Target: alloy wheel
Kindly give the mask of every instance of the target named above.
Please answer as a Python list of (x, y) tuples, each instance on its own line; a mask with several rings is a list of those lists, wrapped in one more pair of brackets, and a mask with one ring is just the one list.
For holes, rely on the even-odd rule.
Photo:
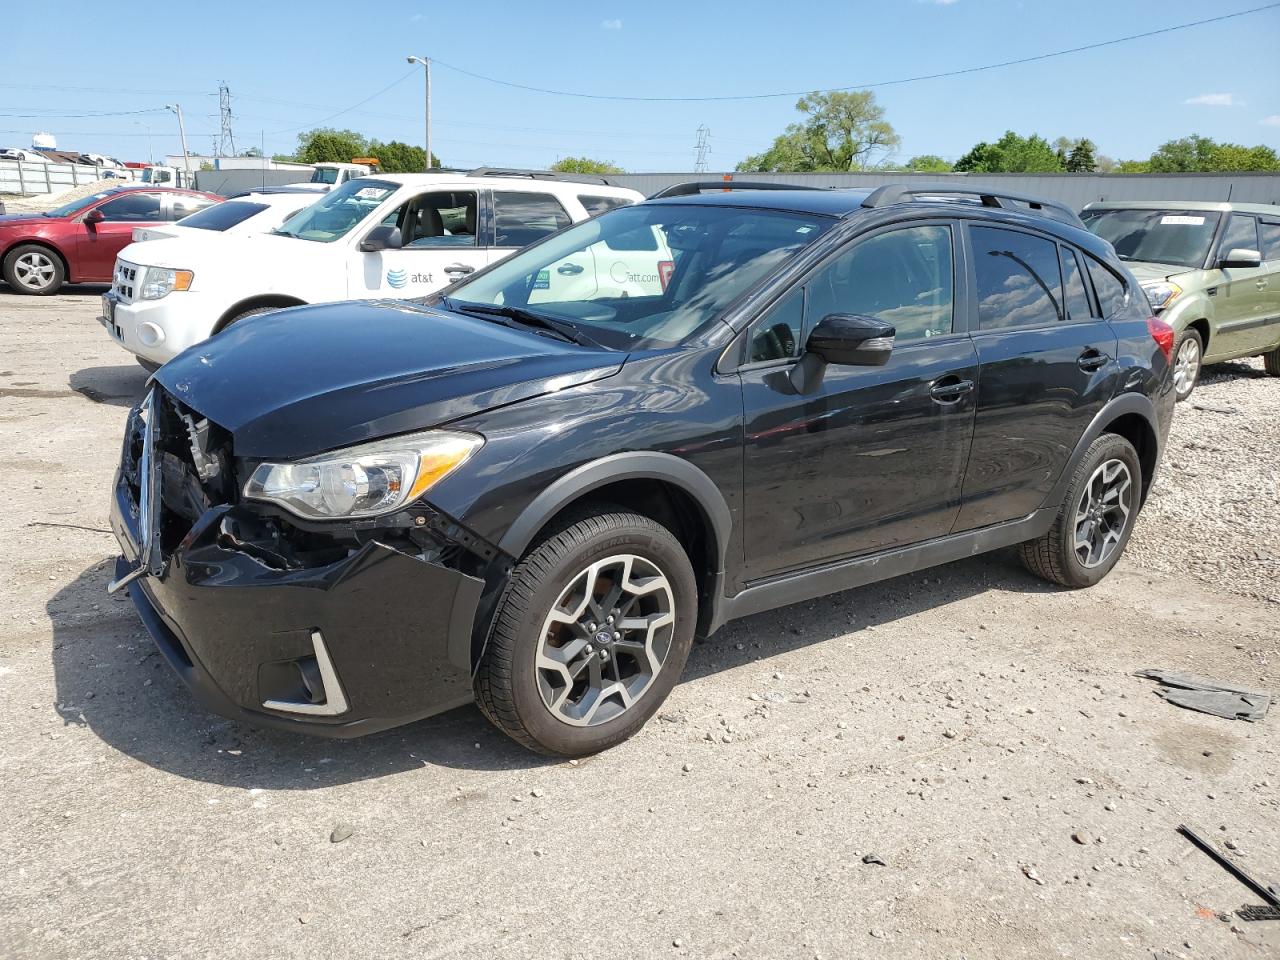
[(1132, 477), (1128, 466), (1120, 459), (1108, 459), (1092, 473), (1078, 504), (1075, 519), (1074, 551), (1081, 564), (1087, 568), (1097, 567), (1111, 558), (1116, 551), (1129, 521), (1132, 504)]
[(675, 626), (675, 599), (668, 578), (652, 561), (632, 554), (619, 554), (593, 563), (568, 581), (543, 623), (536, 656), (536, 678), (543, 704), (558, 719), (574, 726), (595, 726), (620, 717), (643, 696), (661, 671), (671, 649)]
[(1198, 339), (1193, 336), (1187, 336), (1179, 347), (1175, 360), (1174, 371), (1174, 378), (1175, 390), (1179, 396), (1184, 396), (1189, 393), (1196, 383), (1201, 363), (1201, 349)]
[(55, 275), (55, 264), (49, 256), (36, 251), (32, 251), (19, 256), (14, 262), (14, 275), (19, 284), (28, 289), (38, 291), (45, 289), (52, 282)]

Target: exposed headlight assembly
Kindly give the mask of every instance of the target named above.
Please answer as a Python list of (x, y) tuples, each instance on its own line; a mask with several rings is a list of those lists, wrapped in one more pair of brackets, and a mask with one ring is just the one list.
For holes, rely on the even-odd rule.
[(313, 520), (363, 518), (391, 512), (413, 501), (462, 464), (484, 443), (482, 436), (452, 431), (430, 431), (367, 443), (292, 463), (261, 463), (243, 488), (246, 499), (273, 503), (302, 518)]
[(1183, 292), (1178, 285), (1168, 281), (1152, 281), (1152, 282), (1141, 284), (1147, 295), (1153, 310), (1162, 310), (1178, 296)]
[(157, 267), (147, 267), (140, 288), (139, 299), (148, 300), (160, 299), (175, 291), (187, 291), (190, 287), (194, 276), (192, 271)]

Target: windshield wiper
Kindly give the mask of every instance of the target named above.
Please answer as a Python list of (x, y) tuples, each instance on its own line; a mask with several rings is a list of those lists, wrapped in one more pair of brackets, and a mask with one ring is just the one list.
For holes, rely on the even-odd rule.
[(549, 331), (562, 339), (582, 346), (601, 347), (600, 343), (583, 333), (572, 323), (519, 307), (503, 305), (492, 305), (457, 301), (450, 298), (443, 298), (442, 303), (446, 308), (459, 312), (484, 316), (505, 318), (519, 324)]

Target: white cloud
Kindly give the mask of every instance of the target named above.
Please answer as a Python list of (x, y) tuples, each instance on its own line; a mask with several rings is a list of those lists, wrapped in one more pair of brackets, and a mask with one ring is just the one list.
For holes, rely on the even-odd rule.
[(612, 31), (620, 31), (623, 27), (623, 21), (620, 19), (607, 19), (601, 22), (601, 29)]
[(422, 13), (414, 13), (410, 18), (410, 22), (417, 22), (423, 20), (426, 16)]
[(1280, 114), (1274, 114), (1266, 117), (1259, 121), (1261, 125), (1280, 127)]
[(1209, 93), (1186, 99), (1184, 103), (1190, 105), (1197, 105), (1221, 107), (1227, 107), (1241, 105), (1234, 98), (1231, 93)]
[(959, 2), (959, 0), (919, 0), (917, 2), (935, 5), (944, 6), (952, 5)]

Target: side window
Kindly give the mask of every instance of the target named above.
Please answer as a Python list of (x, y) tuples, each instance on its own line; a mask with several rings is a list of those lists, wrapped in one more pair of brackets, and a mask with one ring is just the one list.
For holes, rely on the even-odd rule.
[(578, 199), (586, 210), (589, 216), (594, 217), (619, 207), (631, 205), (632, 201), (624, 198), (583, 195), (578, 195)]
[(1259, 221), (1259, 229), (1262, 259), (1270, 261), (1280, 259), (1280, 222)]
[(607, 237), (603, 242), (608, 249), (617, 252), (642, 252), (657, 251), (659, 247), (657, 229), (653, 226), (642, 225), (633, 230)]
[(382, 224), (398, 226), (401, 232), (402, 248), (426, 248), (476, 246), (477, 194), (473, 191), (436, 191), (414, 197), (385, 217)]
[(797, 288), (772, 307), (757, 325), (750, 341), (746, 363), (753, 363), (790, 358), (796, 355), (800, 346), (804, 311), (804, 288)]
[(991, 227), (972, 227), (980, 330), (1004, 329), (1052, 324), (1061, 319), (1062, 290), (1056, 242), (1029, 234)]
[(138, 193), (130, 193), (111, 200), (97, 208), (102, 212), (106, 221), (133, 222), (160, 221), (161, 217), (161, 198), (158, 194)]
[(824, 267), (805, 284), (809, 293), (807, 312), (809, 330), (830, 313), (871, 316), (894, 325), (898, 342), (915, 340), (950, 333), (953, 328), (954, 275), (951, 228), (939, 224), (893, 230), (861, 241)]
[(1128, 303), (1128, 294), (1124, 283), (1109, 269), (1090, 257), (1086, 257), (1087, 269), (1092, 280), (1102, 313), (1105, 318), (1113, 317), (1122, 311)]
[(499, 191), (494, 193), (494, 207), (496, 223), (496, 247), (522, 247), (534, 242), (570, 224), (571, 219), (557, 199), (549, 194)]
[(1219, 247), (1219, 258), (1225, 257), (1231, 250), (1239, 248), (1254, 250), (1259, 250), (1259, 240), (1256, 220), (1252, 217), (1233, 214), (1230, 218)]
[(1092, 318), (1092, 309), (1086, 289), (1078, 253), (1072, 248), (1064, 246), (1061, 249), (1067, 315), (1066, 322), (1082, 322)]
[(182, 196), (173, 196), (171, 200), (170, 219), (176, 221), (205, 208), (216, 202), (205, 198)]

